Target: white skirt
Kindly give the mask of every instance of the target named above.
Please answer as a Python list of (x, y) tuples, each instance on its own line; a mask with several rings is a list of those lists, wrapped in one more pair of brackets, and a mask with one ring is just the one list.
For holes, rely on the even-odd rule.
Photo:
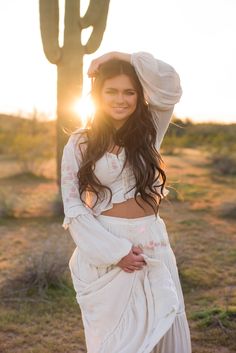
[(162, 219), (158, 216), (153, 215), (140, 218), (128, 219), (100, 215), (96, 218), (109, 232), (120, 238), (128, 238), (134, 245), (142, 247), (145, 260), (147, 265), (141, 270), (128, 273), (122, 270), (118, 266), (100, 267), (94, 266), (89, 263), (89, 259), (85, 258), (77, 246), (70, 260), (69, 265), (77, 300), (80, 306), (84, 328), (87, 349), (87, 353), (191, 353), (191, 345), (189, 328), (186, 316), (183, 296), (174, 254), (170, 245), (165, 225)]

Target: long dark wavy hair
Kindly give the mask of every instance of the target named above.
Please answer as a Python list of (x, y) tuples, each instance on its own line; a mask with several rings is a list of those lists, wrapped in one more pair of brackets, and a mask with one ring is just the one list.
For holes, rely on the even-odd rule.
[[(87, 204), (85, 196), (87, 192), (96, 194), (96, 200), (92, 208), (107, 195), (106, 190), (110, 193), (110, 203), (112, 196), (112, 191), (108, 186), (102, 185), (94, 173), (95, 164), (109, 149), (111, 145), (117, 145), (124, 148), (126, 157), (122, 171), (127, 164), (131, 167), (136, 181), (134, 198), (139, 206), (142, 207), (137, 198), (139, 192), (141, 198), (153, 208), (156, 215), (162, 198), (164, 196), (163, 191), (166, 180), (166, 176), (162, 167), (164, 162), (155, 147), (156, 135), (156, 129), (147, 103), (145, 99), (142, 86), (133, 67), (130, 63), (120, 60), (111, 60), (99, 66), (99, 71), (93, 81), (91, 94), (96, 107), (94, 115), (87, 124), (86, 128), (82, 132), (85, 138), (79, 145), (82, 155), (82, 159), (81, 166), (78, 172), (78, 177), (80, 196), (82, 201)], [(120, 129), (117, 130), (114, 128), (111, 117), (107, 116), (101, 109), (101, 92), (103, 85), (106, 80), (122, 74), (127, 75), (133, 84), (137, 94), (137, 104), (136, 109)], [(155, 182), (159, 179), (159, 185), (160, 189), (154, 186)], [(85, 142), (87, 148), (81, 148)]]

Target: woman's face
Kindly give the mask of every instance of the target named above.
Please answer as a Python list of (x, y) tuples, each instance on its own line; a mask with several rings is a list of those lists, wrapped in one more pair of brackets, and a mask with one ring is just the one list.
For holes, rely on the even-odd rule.
[(135, 110), (137, 105), (137, 92), (130, 78), (126, 74), (121, 74), (105, 81), (102, 88), (101, 95), (101, 107), (103, 111), (113, 119), (114, 128), (118, 129), (126, 122)]

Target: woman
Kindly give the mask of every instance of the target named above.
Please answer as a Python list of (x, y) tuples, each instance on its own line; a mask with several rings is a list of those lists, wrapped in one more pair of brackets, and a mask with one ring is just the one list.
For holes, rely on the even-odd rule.
[(77, 246), (70, 260), (69, 265), (77, 300), (80, 306), (85, 333), (87, 352), (95, 353), (191, 353), (191, 348), (189, 329), (186, 317), (183, 297), (174, 255), (170, 245), (165, 225), (158, 212), (161, 200), (167, 193), (165, 186), (166, 175), (162, 168), (162, 160), (160, 154), (160, 146), (170, 121), (175, 104), (179, 101), (182, 93), (178, 74), (169, 64), (154, 58), (151, 54), (143, 52), (131, 54), (112, 52), (99, 57), (91, 63), (88, 74), (93, 79), (92, 94), (96, 107), (94, 117), (85, 129), (79, 129), (71, 135), (64, 149), (62, 160), (62, 194), (65, 214), (64, 229), (68, 228)]

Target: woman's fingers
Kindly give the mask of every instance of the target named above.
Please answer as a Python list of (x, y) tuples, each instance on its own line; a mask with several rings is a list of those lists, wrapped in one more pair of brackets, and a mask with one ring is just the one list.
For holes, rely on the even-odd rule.
[(133, 246), (132, 250), (134, 254), (139, 255), (144, 252), (143, 251), (139, 246)]
[(131, 266), (140, 267), (142, 267), (146, 265), (147, 264), (143, 261), (138, 261), (134, 262)]
[(138, 270), (142, 270), (144, 265), (143, 263), (142, 265), (138, 264), (139, 265), (132, 265), (126, 266), (122, 269), (128, 272), (132, 272)]
[(89, 77), (93, 77), (96, 76), (99, 70), (100, 65), (110, 60), (115, 58), (115, 52), (109, 52), (93, 60), (92, 61), (90, 65), (87, 73)]
[(133, 271), (138, 271), (143, 269), (143, 265), (142, 267), (138, 266), (132, 266), (128, 268), (131, 269)]
[(145, 261), (142, 255), (141, 254), (139, 255), (133, 254), (133, 259), (136, 263), (137, 262), (145, 263)]
[(123, 271), (130, 273), (134, 272), (134, 270), (130, 270), (130, 269), (126, 267), (122, 269), (125, 270)]
[(98, 63), (94, 61), (95, 62), (92, 62), (89, 68), (87, 73), (89, 77), (93, 77), (96, 76), (97, 72), (98, 73), (99, 64)]
[(102, 60), (99, 58), (94, 60), (93, 60), (90, 65), (87, 73), (89, 77), (93, 77), (97, 75), (95, 74), (97, 74), (99, 70), (99, 66), (102, 64)]
[(121, 267), (124, 271), (128, 272), (132, 272), (136, 270), (142, 270), (143, 266), (147, 265), (142, 255), (138, 255), (134, 254), (132, 250), (130, 250), (129, 254), (124, 257), (118, 262), (117, 266)]

